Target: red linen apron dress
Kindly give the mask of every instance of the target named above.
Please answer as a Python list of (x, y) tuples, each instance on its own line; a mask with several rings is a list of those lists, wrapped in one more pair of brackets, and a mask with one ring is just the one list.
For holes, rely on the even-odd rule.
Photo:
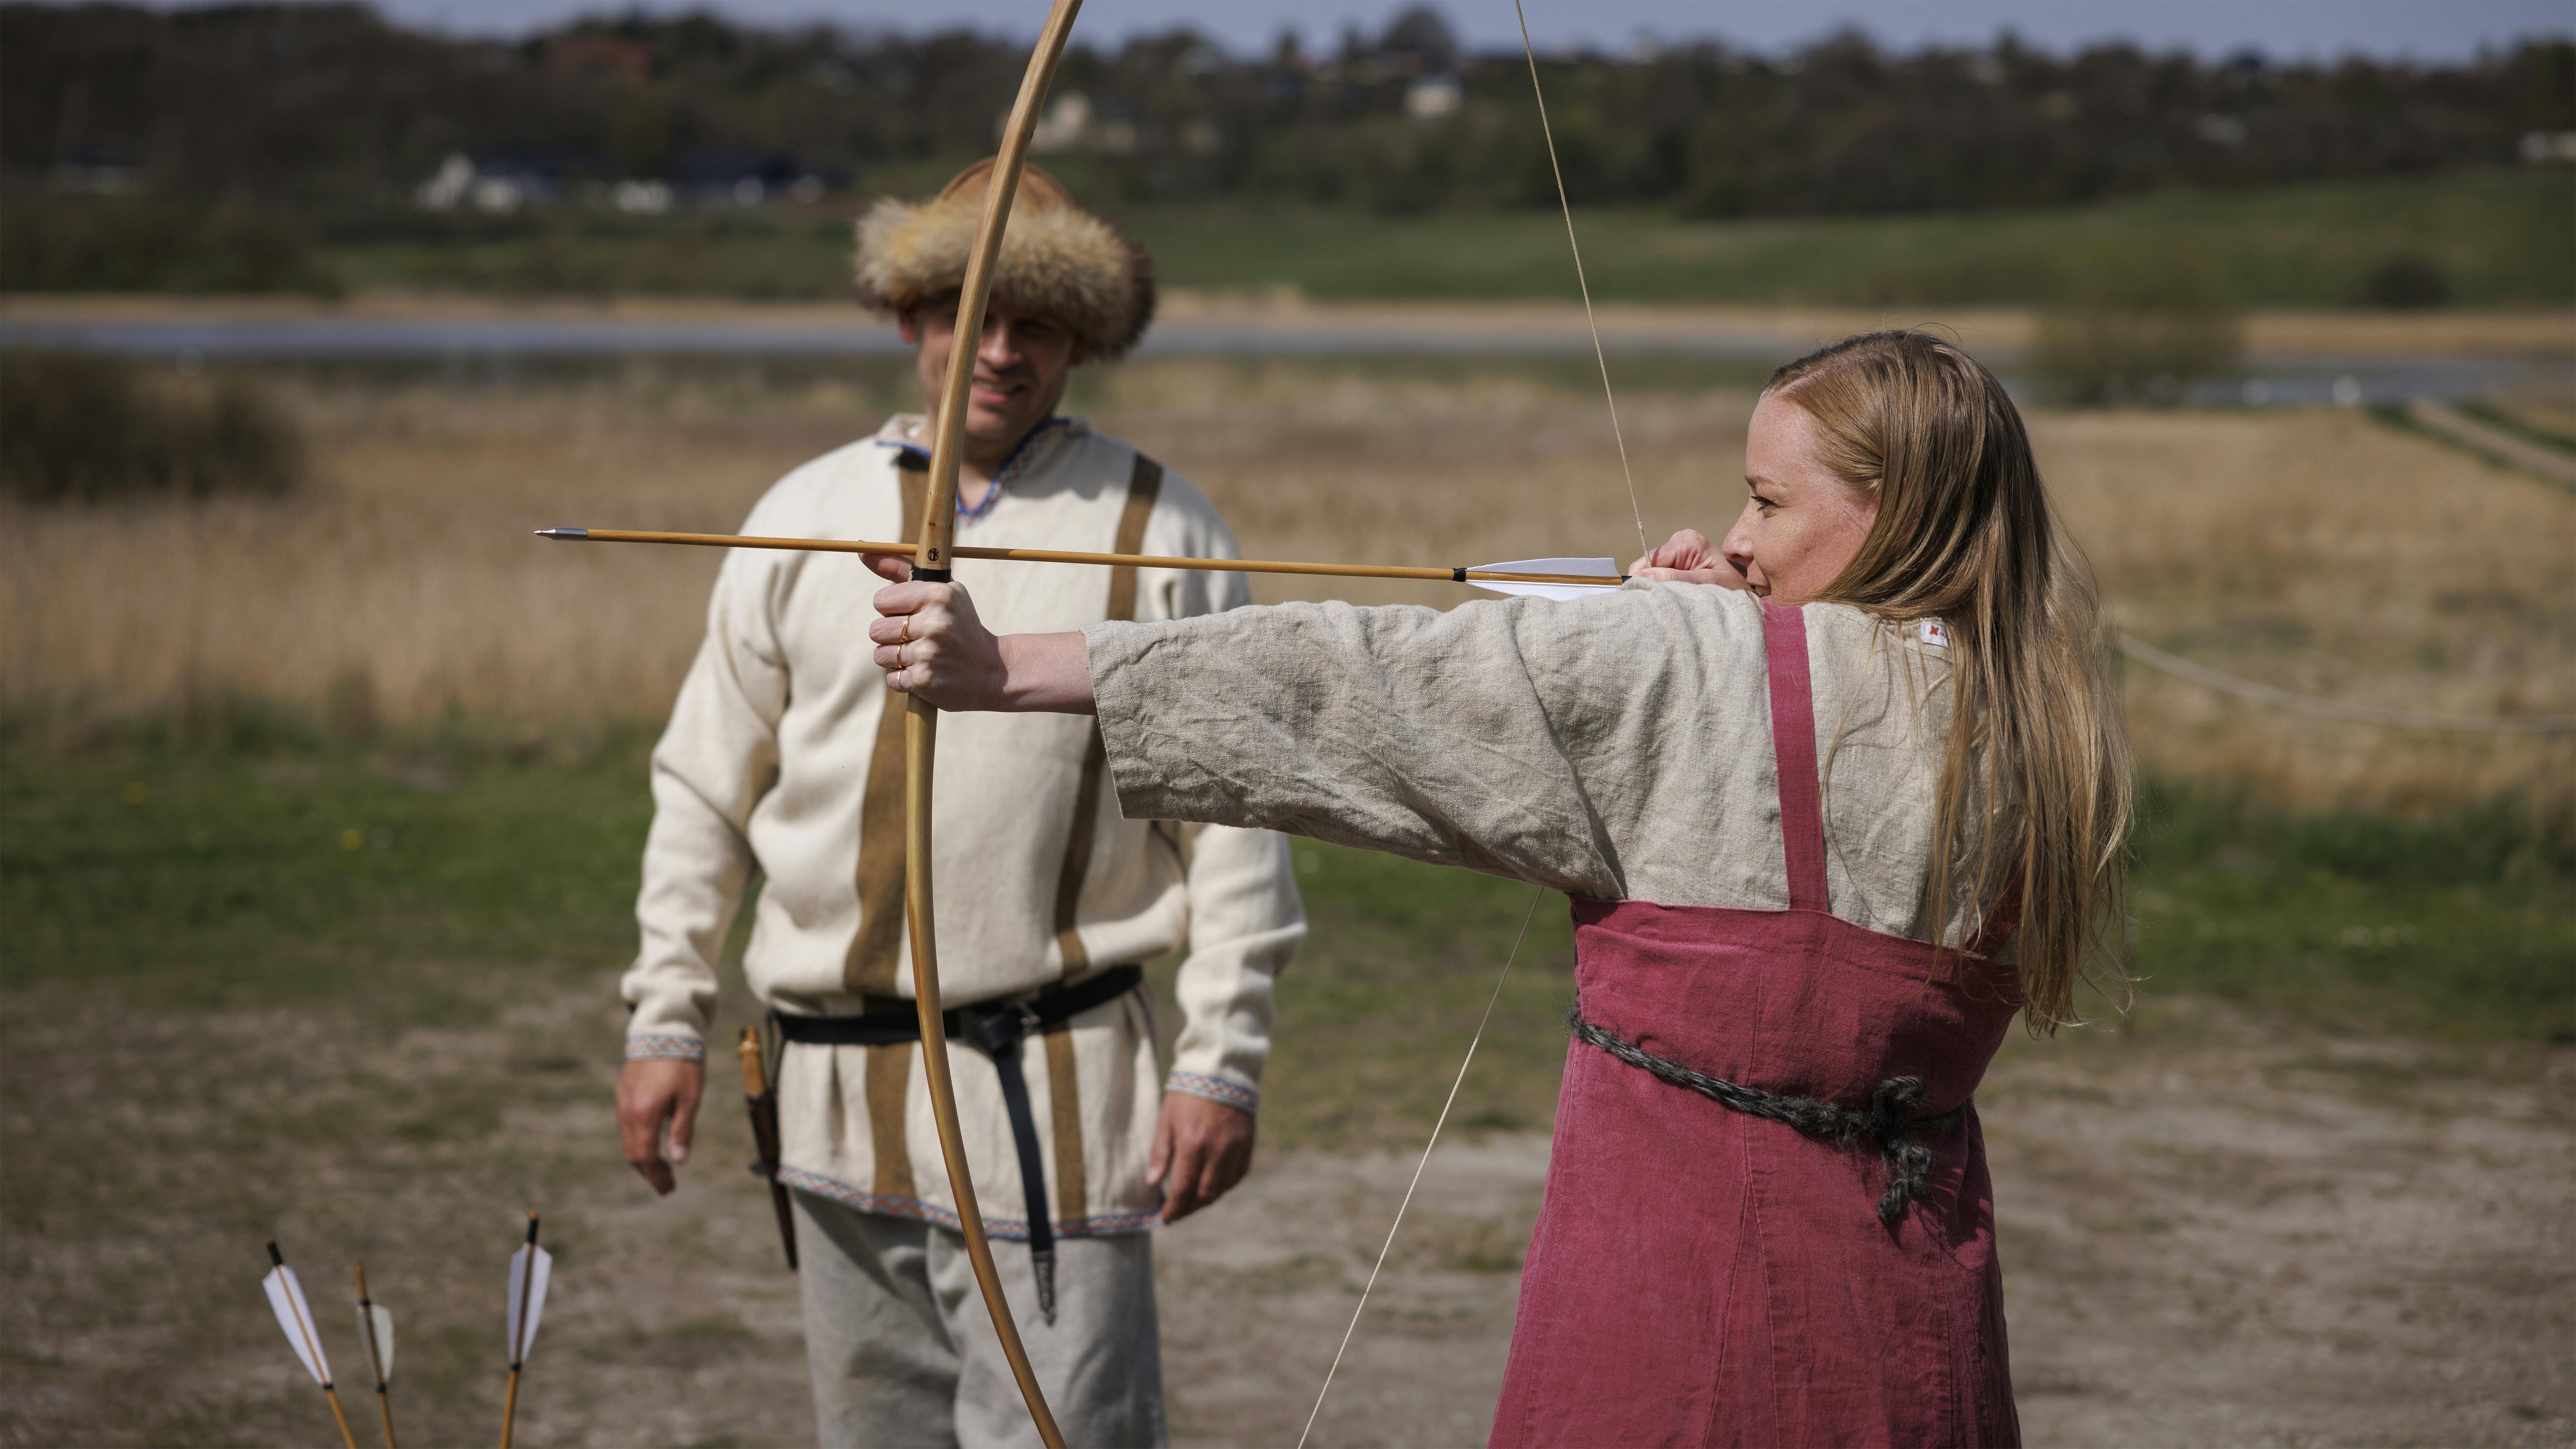
[[(1580, 1040), (1570, 1046), (1542, 1211), (1528, 1253), (1506, 1377), (1491, 1439), (1493, 1446), (1989, 1446), (2018, 1444), (1994, 1242), (1991, 1188), (1974, 1107), (1966, 1105), (2018, 1007), (2009, 974), (1919, 941), (1875, 932), (1830, 916), (1804, 615), (1765, 604), (1763, 618), (1790, 908), (1771, 911), (1576, 900), (1579, 1016), (1661, 1059), (1765, 1092), (1860, 1106), (1890, 1077), (1920, 1077), (1925, 1091), (1905, 1112), (1933, 1163), (1925, 1187), (1886, 1225), (1876, 1211), (1890, 1171), (1874, 1143), (1842, 1148), (1667, 1083)], [(1982, 957), (2008, 926), (1970, 945)]]

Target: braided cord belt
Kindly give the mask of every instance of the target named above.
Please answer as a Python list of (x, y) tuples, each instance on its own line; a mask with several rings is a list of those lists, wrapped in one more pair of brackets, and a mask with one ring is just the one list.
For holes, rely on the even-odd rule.
[(1689, 1090), (1733, 1111), (1781, 1123), (1811, 1138), (1845, 1149), (1863, 1141), (1875, 1141), (1888, 1170), (1889, 1184), (1876, 1206), (1881, 1223), (1893, 1226), (1911, 1201), (1925, 1191), (1934, 1160), (1930, 1150), (1912, 1137), (1913, 1128), (1948, 1124), (1965, 1112), (1968, 1102), (1936, 1116), (1914, 1120), (1904, 1113), (1927, 1089), (1921, 1077), (1891, 1077), (1876, 1085), (1866, 1109), (1856, 1109), (1813, 1098), (1771, 1093), (1710, 1076), (1647, 1052), (1635, 1044), (1583, 1018), (1578, 1005), (1568, 1011), (1571, 1036), (1669, 1084)]

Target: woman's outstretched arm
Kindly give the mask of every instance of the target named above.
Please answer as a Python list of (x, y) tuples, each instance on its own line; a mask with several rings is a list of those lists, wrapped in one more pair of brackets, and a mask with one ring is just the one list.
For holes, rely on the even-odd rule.
[(1120, 810), (1130, 818), (1185, 820), (1263, 828), (1505, 875), (1592, 897), (1626, 895), (1630, 856), (1705, 858), (1712, 805), (1742, 813), (1707, 782), (1765, 742), (1758, 604), (1726, 589), (1629, 588), (1570, 604), (1534, 599), (1472, 602), (1451, 611), (1292, 604), (1173, 621), (1095, 624), (1080, 633), (994, 637), (956, 586), (905, 583), (883, 590), (869, 639), (891, 685), (951, 709), (1089, 713), (1097, 717)]

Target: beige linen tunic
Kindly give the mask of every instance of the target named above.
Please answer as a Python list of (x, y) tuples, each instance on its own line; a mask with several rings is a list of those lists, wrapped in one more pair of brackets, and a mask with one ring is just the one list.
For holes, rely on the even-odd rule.
[[(943, 717), (935, 768), (935, 885), (944, 993), (952, 1004), (1034, 993), (1106, 968), (1189, 948), (1178, 979), (1183, 1021), (1167, 1083), (1158, 1079), (1153, 1022), (1135, 994), (1027, 1039), (1023, 1053), (1059, 1235), (1131, 1231), (1155, 1222), (1161, 1195), (1144, 1178), (1162, 1087), (1254, 1109), (1269, 1045), (1273, 980), (1305, 932), (1284, 841), (1269, 831), (1124, 818), (1104, 799), (1102, 752), (1092, 721), (1068, 716), (969, 714)], [(718, 991), (713, 964), (751, 872), (764, 872), (744, 973), (761, 1002), (801, 1014), (901, 1009), (912, 994), (905, 924), (901, 704), (884, 689), (865, 637), (880, 581), (853, 556), (740, 550), (727, 556), (710, 602), (708, 634), (652, 761), (655, 806), (638, 906), (643, 946), (624, 982), (631, 1056), (698, 1056)], [(780, 1070), (784, 1179), (863, 1210), (955, 1224), (953, 1199), (938, 1150), (916, 1044), (883, 1047), (791, 1047)], [(1115, 440), (1068, 420), (1032, 436), (989, 515), (960, 528), (970, 542), (1173, 555), (1238, 556), (1222, 520), (1196, 488)], [(1108, 618), (1168, 619), (1248, 604), (1241, 575), (958, 560), (955, 571), (987, 623), (1001, 631), (1061, 631)], [(903, 539), (918, 535), (925, 475), (913, 417), (897, 417), (878, 433), (791, 472), (755, 508), (742, 530), (753, 535)], [(1025, 1235), (1024, 1194), (996, 1074), (982, 1054), (961, 1046), (950, 1054), (971, 1166), (992, 1232)]]
[[(1128, 814), (1262, 827), (1530, 881), (1577, 895), (1685, 906), (1784, 909), (1788, 902), (1758, 600), (1720, 587), (1641, 582), (1579, 601), (1479, 601), (1447, 611), (1302, 603), (1174, 622), (1094, 624), (1084, 632), (1118, 805)], [(1937, 627), (1888, 625), (1847, 606), (1809, 606), (1807, 630), (1824, 792), (1831, 913), (1874, 931), (1928, 937), (1933, 803), (1949, 709), (1947, 651)]]

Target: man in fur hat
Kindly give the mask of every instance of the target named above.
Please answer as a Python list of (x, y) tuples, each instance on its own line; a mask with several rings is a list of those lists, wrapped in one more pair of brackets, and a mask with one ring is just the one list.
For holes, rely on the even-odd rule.
[[(821, 1441), (833, 1445), (1033, 1443), (1033, 1433), (973, 1283), (917, 1057), (904, 911), (903, 711), (862, 647), (880, 581), (852, 557), (744, 550), (727, 556), (711, 597), (708, 632), (651, 765), (656, 807), (638, 907), (643, 947), (622, 988), (633, 1009), (617, 1105), (627, 1158), (662, 1193), (689, 1152), (722, 943), (751, 873), (763, 875), (744, 975), (780, 1024), (781, 1180), (793, 1188), (802, 1290)], [(1272, 1015), (1272, 982), (1305, 931), (1284, 842), (1269, 832), (1122, 819), (1105, 785), (1102, 744), (1088, 719), (967, 714), (942, 725), (934, 837), (955, 1085), (970, 1160), (1002, 1273), (1046, 1394), (1074, 1443), (1145, 1446), (1165, 1441), (1149, 1229), (1208, 1205), (1247, 1171)], [(1144, 334), (1156, 299), (1146, 252), (1033, 167), (1023, 175), (975, 360), (957, 497), (961, 533), (1013, 545), (1168, 555), (1239, 556), (1224, 522), (1196, 487), (1125, 444), (1055, 413), (1074, 365), (1124, 355)], [(940, 397), (963, 270), (990, 162), (921, 205), (883, 201), (859, 225), (858, 291), (914, 344), (924, 397)], [(751, 534), (913, 539), (921, 531), (931, 420), (907, 414), (780, 480), (742, 526)], [(960, 560), (955, 567), (995, 626), (1024, 631), (1201, 614), (1251, 602), (1241, 575)], [(1186, 947), (1171, 1071), (1158, 1073), (1154, 1021), (1137, 965)]]

